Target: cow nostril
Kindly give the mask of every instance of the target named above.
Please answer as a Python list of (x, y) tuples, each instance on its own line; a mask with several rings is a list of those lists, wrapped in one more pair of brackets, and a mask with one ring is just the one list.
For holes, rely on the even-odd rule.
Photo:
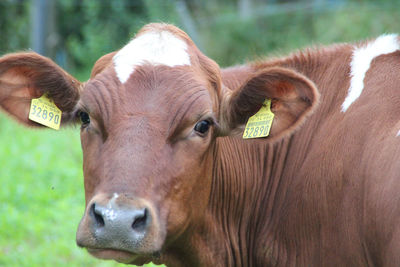
[(142, 209), (144, 210), (140, 210), (140, 212), (135, 215), (132, 225), (132, 228), (137, 231), (142, 231), (144, 230), (147, 223), (148, 216), (148, 212), (146, 208)]
[(96, 210), (96, 206), (94, 202), (91, 207), (90, 212), (95, 221), (95, 222), (99, 227), (103, 227), (105, 224), (103, 217), (98, 210), (97, 212)]

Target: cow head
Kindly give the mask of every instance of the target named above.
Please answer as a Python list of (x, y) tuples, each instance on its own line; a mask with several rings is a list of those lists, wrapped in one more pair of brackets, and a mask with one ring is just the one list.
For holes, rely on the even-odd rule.
[(266, 97), (273, 100), (272, 108), (276, 116), (270, 137), (261, 140), (265, 142), (289, 133), (310, 113), (317, 100), (317, 91), (308, 79), (292, 70), (277, 67), (255, 71), (238, 88), (226, 88), (222, 82), (218, 65), (201, 53), (185, 33), (173, 26), (162, 24), (151, 24), (144, 27), (130, 43), (120, 50), (100, 58), (94, 66), (90, 80), (85, 83), (80, 83), (48, 59), (33, 53), (19, 53), (7, 55), (0, 59), (0, 106), (20, 122), (32, 126), (40, 126), (28, 119), (30, 100), (47, 93), (63, 112), (62, 124), (74, 123), (81, 125), (86, 209), (77, 232), (77, 243), (96, 257), (140, 264), (148, 261), (174, 247), (201, 222), (208, 207), (215, 152), (215, 139), (239, 133), (248, 118), (260, 108)]

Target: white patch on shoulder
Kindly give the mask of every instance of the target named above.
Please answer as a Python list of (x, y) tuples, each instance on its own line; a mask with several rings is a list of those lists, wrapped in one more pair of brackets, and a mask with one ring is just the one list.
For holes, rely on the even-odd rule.
[(383, 35), (379, 37), (375, 40), (365, 46), (357, 48), (356, 46), (353, 52), (353, 55), (351, 63), (351, 82), (348, 94), (342, 105), (342, 112), (345, 112), (349, 107), (361, 94), (364, 88), (364, 81), (365, 75), (368, 70), (373, 59), (378, 56), (385, 54), (391, 53), (400, 49), (396, 34), (390, 34), (388, 35)]
[(184, 65), (191, 65), (190, 57), (187, 51), (187, 45), (185, 41), (178, 38), (168, 31), (151, 31), (133, 39), (114, 56), (113, 59), (115, 70), (121, 83), (125, 83), (134, 71), (136, 66), (139, 66), (148, 63), (155, 65), (166, 65), (170, 67)]

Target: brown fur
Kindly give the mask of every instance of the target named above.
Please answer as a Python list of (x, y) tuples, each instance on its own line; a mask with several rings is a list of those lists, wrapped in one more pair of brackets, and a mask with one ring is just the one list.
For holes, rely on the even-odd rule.
[[(400, 149), (398, 136), (400, 109), (400, 51), (375, 58), (364, 80), (365, 88), (359, 99), (343, 114), (340, 110), (348, 90), (352, 47), (347, 44), (298, 52), (286, 58), (261, 61), (220, 71), (217, 64), (202, 54), (183, 31), (167, 24), (152, 24), (145, 27), (139, 34), (152, 30), (169, 30), (187, 42), (192, 65), (173, 67), (144, 65), (136, 69), (125, 84), (120, 83), (111, 62), (112, 54), (104, 56), (94, 66), (91, 79), (85, 85), (77, 103), (75, 86), (62, 86), (70, 77), (48, 60), (32, 54), (7, 55), (0, 59), (0, 91), (3, 99), (18, 94), (11, 90), (22, 84), (34, 84), (43, 73), (56, 75), (59, 86), (49, 86), (47, 82), (39, 81), (60, 106), (70, 106), (71, 101), (76, 104), (75, 109), (90, 113), (91, 124), (81, 129), (84, 165), (86, 204), (107, 203), (114, 193), (121, 194), (119, 204), (124, 206), (147, 205), (154, 219), (144, 240), (134, 248), (127, 247), (121, 252), (111, 245), (98, 243), (90, 230), (90, 218), (87, 210), (78, 229), (78, 243), (97, 257), (138, 264), (150, 261), (177, 266), (400, 266), (400, 199), (399, 195)], [(266, 96), (273, 99), (272, 109), (276, 117), (269, 137), (256, 140), (242, 140), (241, 136), (246, 119), (257, 111)], [(212, 122), (211, 130), (201, 137), (193, 129), (196, 123), (206, 119)], [(25, 123), (27, 115), (2, 101), (1, 106)], [(24, 98), (39, 95), (28, 90)], [(14, 61), (26, 64), (16, 70)]]
[(112, 59), (117, 52), (112, 52), (103, 56), (99, 59), (96, 62), (92, 70), (90, 79), (91, 78), (92, 79), (98, 74), (104, 70), (104, 69), (112, 64)]

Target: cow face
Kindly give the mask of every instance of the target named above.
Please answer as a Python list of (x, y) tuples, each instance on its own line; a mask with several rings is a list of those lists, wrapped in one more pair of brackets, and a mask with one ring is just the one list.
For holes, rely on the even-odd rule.
[(140, 263), (149, 257), (137, 259), (137, 255), (151, 255), (160, 251), (165, 243), (186, 231), (189, 222), (196, 220), (206, 207), (210, 184), (212, 165), (210, 149), (215, 133), (217, 107), (215, 99), (220, 81), (208, 76), (208, 72), (219, 72), (216, 64), (200, 55), (185, 34), (174, 28), (156, 26), (142, 31), (127, 46), (108, 58), (113, 61), (107, 63), (107, 56), (95, 65), (103, 64), (105, 68), (94, 72), (93, 77), (85, 86), (77, 106), (77, 113), (81, 121), (81, 136), (84, 159), (85, 191), (87, 203), (87, 209), (78, 230), (77, 239), (80, 246), (87, 247), (92, 254), (101, 258), (114, 258), (124, 262)]
[(206, 207), (209, 190), (212, 167), (210, 148), (215, 132), (216, 118), (212, 98), (212, 89), (209, 83), (198, 76), (196, 72), (187, 67), (170, 67), (145, 65), (136, 70), (124, 85), (115, 79), (115, 71), (113, 67), (102, 72), (86, 85), (78, 105), (77, 113), (81, 120), (81, 136), (84, 159), (85, 190), (87, 209), (79, 228), (77, 238), (80, 245), (86, 247), (96, 256), (107, 257), (108, 253), (97, 249), (108, 246), (113, 249), (124, 250), (137, 254), (151, 254), (160, 250), (165, 241), (185, 230), (188, 223)]
[(172, 246), (178, 246), (179, 241), (190, 233), (196, 224), (200, 224), (208, 208), (214, 160), (216, 155), (216, 138), (240, 133), (248, 117), (254, 114), (261, 106), (266, 97), (273, 99), (274, 124), (271, 130), (271, 140), (291, 132), (311, 111), (317, 100), (317, 91), (308, 79), (288, 69), (272, 68), (253, 72), (239, 88), (226, 88), (221, 82), (220, 70), (217, 64), (203, 55), (184, 32), (170, 25), (150, 24), (140, 31), (136, 38), (119, 51), (102, 57), (94, 66), (91, 79), (86, 83), (80, 83), (49, 60), (33, 53), (8, 55), (0, 59), (0, 105), (21, 122), (33, 126), (37, 125), (27, 119), (30, 99), (47, 93), (64, 112), (63, 123), (80, 123), (85, 185), (86, 209), (77, 232), (77, 243), (96, 257), (130, 263), (141, 264), (149, 261)]

